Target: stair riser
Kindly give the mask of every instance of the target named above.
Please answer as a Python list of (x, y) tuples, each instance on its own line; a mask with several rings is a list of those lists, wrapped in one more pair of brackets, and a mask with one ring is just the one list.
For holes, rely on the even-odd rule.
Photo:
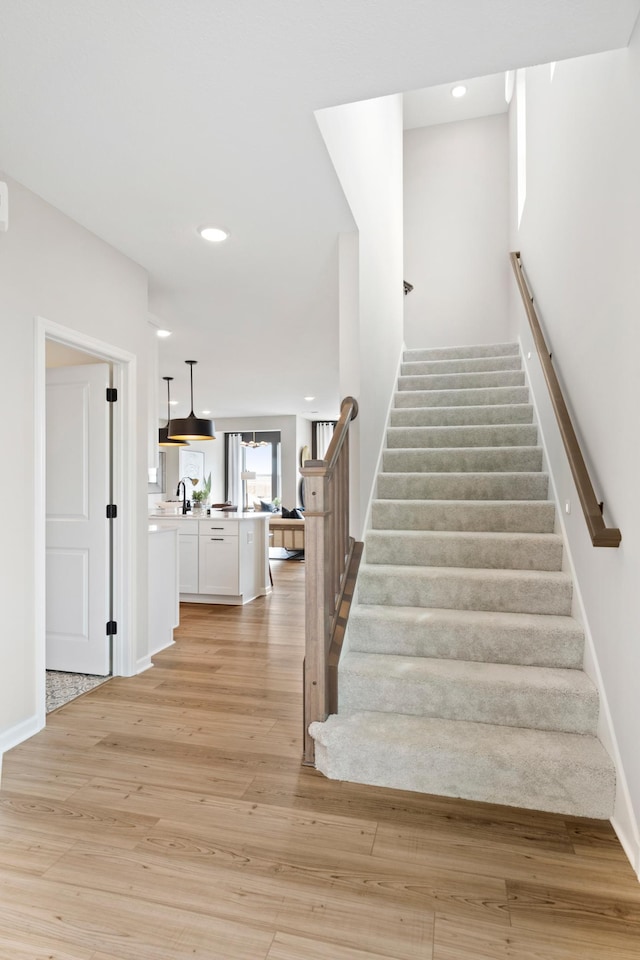
[(535, 446), (537, 442), (537, 425), (516, 424), (515, 425), (440, 427), (416, 427), (404, 428), (392, 427), (387, 430), (387, 449), (407, 448), (453, 448), (474, 447)]
[(368, 567), (361, 570), (358, 580), (358, 603), (397, 606), (434, 607), (453, 609), (560, 615), (570, 616), (571, 611), (572, 584), (568, 579), (518, 580), (491, 576), (479, 577), (459, 576), (426, 568), (417, 572), (411, 567), (387, 568)]
[(470, 359), (486, 357), (519, 356), (519, 345), (515, 343), (506, 343), (504, 344), (497, 344), (425, 349), (409, 349), (404, 351), (403, 358), (405, 362), (457, 359)]
[(406, 390), (395, 394), (394, 403), (395, 408), (472, 406), (479, 405), (528, 404), (529, 400), (529, 392), (527, 387), (509, 387), (445, 390)]
[(375, 529), (432, 530), (449, 531), (476, 531), (550, 533), (554, 532), (555, 516), (555, 505), (550, 502), (475, 502), (409, 501), (375, 500), (372, 506), (372, 524)]
[[(524, 730), (506, 759), (500, 738), (493, 736), (494, 729), (490, 727), (486, 745), (478, 738), (471, 740), (471, 751), (464, 733), (470, 728), (448, 732), (445, 721), (418, 721), (410, 717), (385, 741), (384, 719), (376, 719), (367, 729), (347, 727), (341, 738), (324, 731), (325, 724), (312, 723), (311, 732), (316, 741), (316, 768), (329, 778), (417, 792), (545, 811), (571, 816), (607, 819), (612, 816), (615, 794), (615, 775), (601, 748), (594, 758), (592, 750), (585, 760), (582, 738), (570, 738), (566, 752), (538, 750), (532, 754), (529, 749), (532, 738), (554, 736), (550, 734), (528, 734)], [(404, 729), (418, 723), (435, 725), (436, 731), (429, 737), (429, 731)], [(333, 721), (352, 725), (354, 718), (337, 718)]]
[(517, 356), (506, 356), (508, 357), (473, 358), (427, 361), (406, 361), (401, 364), (401, 375), (415, 376), (443, 374), (498, 372), (507, 371), (521, 370), (521, 358)]
[(401, 448), (383, 451), (383, 471), (390, 473), (414, 473), (418, 472), (433, 473), (440, 472), (449, 473), (472, 472), (535, 472), (541, 470), (543, 461), (542, 447), (515, 447), (481, 448), (466, 447), (468, 448), (417, 448), (411, 449)]
[(442, 473), (428, 474), (392, 474), (386, 473), (378, 475), (377, 494), (379, 499), (436, 500), (545, 500), (548, 492), (548, 475), (540, 473), (492, 474), (446, 474)]
[(597, 726), (598, 699), (594, 688), (591, 696), (569, 696), (567, 692), (519, 685), (461, 682), (440, 677), (414, 683), (403, 677), (374, 678), (351, 673), (340, 667), (339, 715), (347, 715), (362, 711), (394, 713), (532, 729), (560, 731), (567, 733), (595, 735)]
[(402, 533), (392, 534), (375, 531), (368, 531), (365, 548), (366, 562), (372, 564), (417, 565), (443, 567), (560, 571), (562, 564), (562, 540), (537, 542), (484, 541), (474, 538), (466, 539), (462, 536), (454, 539), (433, 537), (423, 538), (408, 537)]
[(509, 664), (515, 665), (578, 669), (582, 667), (584, 642), (582, 633), (577, 629), (570, 630), (543, 626), (533, 628), (522, 624), (506, 627), (492, 623), (469, 623), (448, 621), (426, 609), (411, 620), (400, 610), (397, 622), (367, 616), (367, 606), (357, 606), (351, 610), (348, 628), (349, 648), (356, 652)]
[(528, 404), (504, 404), (498, 405), (448, 407), (395, 409), (391, 411), (390, 426), (394, 427), (475, 425), (490, 424), (525, 423), (529, 424), (533, 422), (533, 407)]
[(476, 388), (514, 387), (524, 386), (525, 382), (524, 372), (520, 371), (452, 374), (419, 376), (400, 376), (398, 380), (398, 391), (471, 389)]

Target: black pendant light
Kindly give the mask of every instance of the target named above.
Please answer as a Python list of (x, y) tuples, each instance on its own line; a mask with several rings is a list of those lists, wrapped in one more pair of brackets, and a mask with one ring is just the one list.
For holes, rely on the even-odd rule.
[(173, 440), (200, 441), (215, 439), (215, 426), (212, 420), (199, 418), (195, 416), (193, 408), (193, 366), (198, 361), (184, 361), (190, 366), (191, 386), (191, 411), (189, 417), (172, 419), (168, 422), (168, 438)]
[(188, 441), (171, 439), (168, 436), (168, 426), (170, 419), (170, 382), (174, 379), (171, 377), (163, 377), (162, 379), (167, 381), (167, 399), (168, 403), (167, 412), (167, 426), (159, 428), (159, 435), (158, 442), (160, 446), (173, 447), (183, 447), (189, 445)]

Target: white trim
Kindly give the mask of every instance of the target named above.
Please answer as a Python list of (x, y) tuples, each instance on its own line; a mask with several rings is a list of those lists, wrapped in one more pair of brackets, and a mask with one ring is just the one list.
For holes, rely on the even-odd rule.
[[(585, 637), (585, 648), (583, 668), (598, 690), (600, 705), (597, 734), (611, 758), (616, 772), (616, 786), (614, 810), (611, 820), (612, 825), (636, 873), (640, 880), (640, 830), (635, 815), (628, 785), (618, 745), (605, 688), (574, 562), (554, 475), (551, 469), (547, 445), (542, 427), (542, 421), (533, 386), (527, 354), (531, 354), (532, 362), (540, 362), (532, 341), (525, 347), (521, 333), (519, 342), (530, 399), (533, 406), (551, 489), (556, 508), (556, 521), (563, 539), (563, 565), (571, 576), (573, 585), (573, 613), (583, 626)], [(571, 499), (577, 504), (580, 500), (572, 477), (575, 492)]]
[(37, 713), (5, 731), (0, 737), (0, 765), (4, 753), (21, 743), (37, 733), (44, 727), (44, 720), (41, 721), (39, 714)]
[(135, 664), (135, 676), (153, 667), (154, 665), (151, 659), (151, 655), (148, 655), (137, 660)]
[(374, 500), (376, 496), (378, 475), (382, 472), (382, 461), (383, 455), (387, 447), (387, 432), (389, 427), (391, 411), (394, 407), (395, 398), (398, 391), (398, 383), (401, 372), (401, 368), (404, 361), (404, 353), (407, 349), (404, 341), (401, 346), (400, 355), (397, 365), (393, 388), (391, 394), (387, 409), (386, 418), (372, 483), (369, 494), (362, 533), (363, 540), (366, 535), (367, 530), (370, 529), (372, 506)]
[(118, 520), (114, 529), (113, 587), (114, 601), (114, 618), (118, 624), (118, 632), (113, 641), (113, 676), (133, 676), (136, 671), (135, 656), (136, 592), (133, 586), (137, 567), (136, 504), (136, 357), (129, 352), (40, 316), (35, 316), (35, 467), (34, 516), (35, 626), (36, 706), (40, 727), (45, 726), (46, 710), (45, 654), (45, 543), (46, 484), (45, 469), (45, 426), (46, 404), (45, 343), (48, 339), (83, 350), (113, 365), (113, 384), (118, 390), (118, 402), (115, 406), (113, 425), (113, 494), (119, 509)]

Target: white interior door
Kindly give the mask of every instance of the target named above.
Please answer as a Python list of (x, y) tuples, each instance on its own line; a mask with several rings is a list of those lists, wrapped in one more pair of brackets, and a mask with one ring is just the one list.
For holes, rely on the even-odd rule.
[(110, 619), (110, 521), (105, 518), (110, 490), (110, 416), (106, 393), (109, 382), (109, 366), (100, 364), (52, 368), (46, 372), (46, 669), (106, 675), (110, 673), (111, 638), (107, 634), (107, 623)]

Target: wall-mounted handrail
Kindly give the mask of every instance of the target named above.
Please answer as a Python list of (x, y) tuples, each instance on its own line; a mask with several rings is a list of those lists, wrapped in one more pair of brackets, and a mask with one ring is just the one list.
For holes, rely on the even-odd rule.
[(348, 397), (342, 402), (340, 417), (336, 425), (324, 460), (306, 460), (300, 471), (304, 479), (305, 499), (305, 642), (303, 718), (304, 722), (303, 763), (312, 765), (314, 761), (314, 742), (308, 732), (309, 723), (326, 719), (330, 712), (336, 712), (337, 694), (337, 666), (348, 613), (348, 607), (363, 547), (349, 536), (349, 426), (357, 416), (358, 404), (354, 398)]
[(621, 533), (619, 529), (606, 526), (602, 515), (602, 504), (598, 502), (586, 465), (551, 358), (533, 302), (533, 298), (524, 276), (522, 260), (519, 252), (511, 252), (510, 259), (525, 308), (560, 431), (593, 545), (599, 547), (618, 547), (621, 541)]

